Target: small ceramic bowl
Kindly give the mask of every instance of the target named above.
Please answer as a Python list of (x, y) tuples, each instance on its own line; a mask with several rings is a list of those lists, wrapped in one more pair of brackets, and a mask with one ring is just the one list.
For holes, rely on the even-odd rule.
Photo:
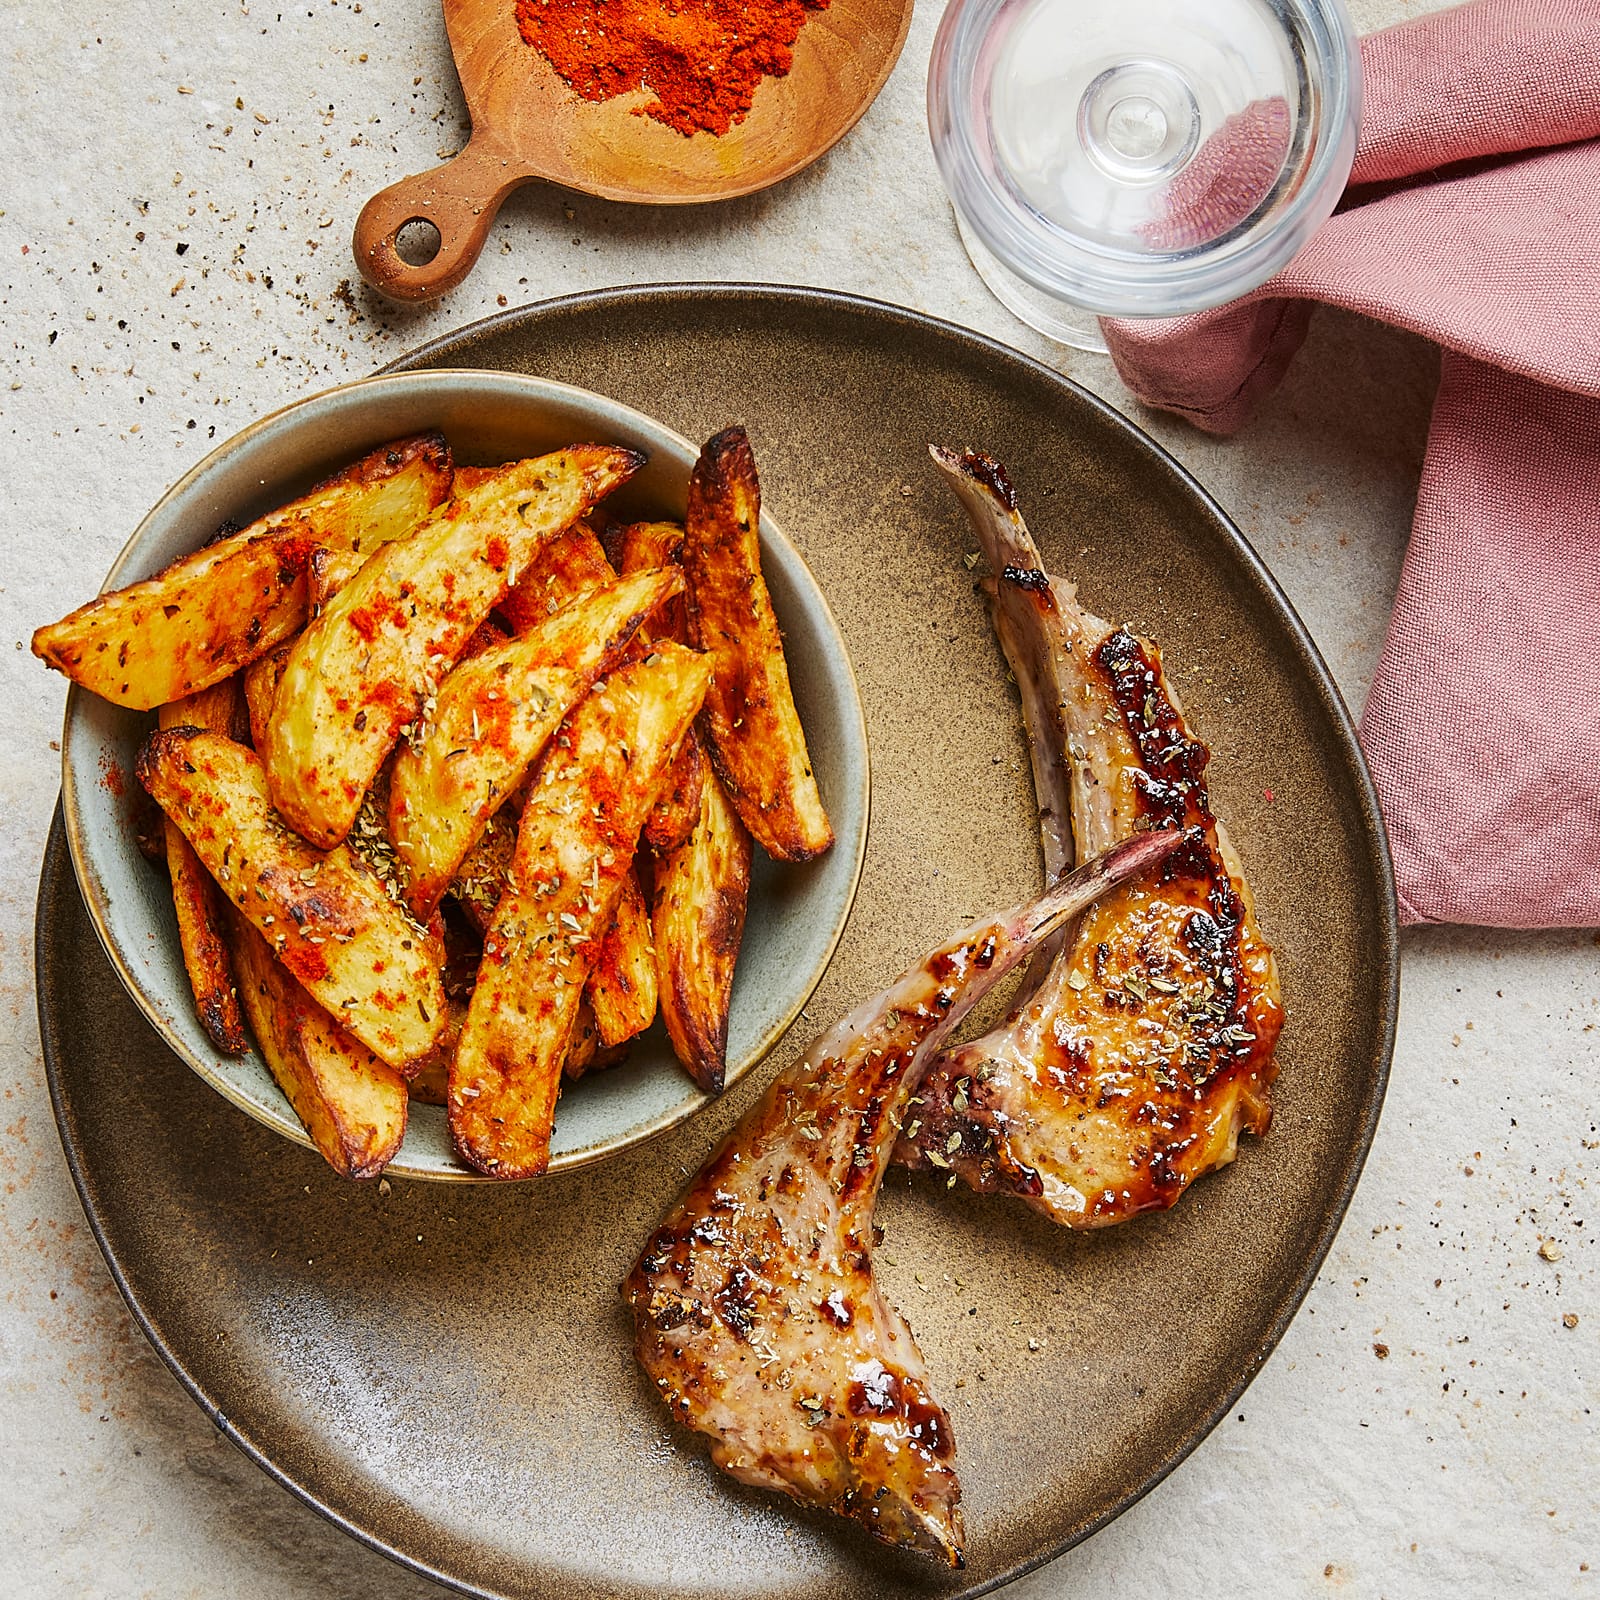
[[(574, 387), (511, 374), (446, 370), (372, 378), (306, 399), (257, 422), (213, 452), (167, 492), (134, 533), (107, 577), (107, 589), (143, 579), (196, 548), (226, 519), (246, 524), (387, 439), (441, 429), (463, 464), (491, 464), (541, 453), (578, 441), (618, 443), (645, 451), (649, 465), (606, 505), (624, 517), (683, 517), (695, 445), (632, 408)], [(757, 1063), (792, 1023), (820, 979), (842, 932), (859, 882), (869, 816), (869, 761), (862, 708), (845, 646), (827, 601), (795, 548), (764, 514), (760, 528), (764, 570), (786, 645), (794, 692), (837, 843), (824, 857), (800, 867), (773, 863), (757, 848), (745, 937), (736, 973), (729, 1020), (727, 1083), (734, 1083)], [(298, 1144), (311, 1143), (259, 1054), (229, 1057), (217, 1051), (198, 1022), (181, 957), (166, 872), (142, 857), (135, 840), (135, 754), (154, 716), (121, 709), (75, 687), (69, 693), (63, 742), (63, 808), (72, 858), (87, 907), (108, 955), (133, 998), (173, 1050), (228, 1100)], [(558, 1104), (550, 1170), (596, 1162), (682, 1122), (709, 1102), (677, 1065), (659, 1022), (635, 1043), (627, 1062), (568, 1086)], [(442, 1108), (413, 1103), (404, 1143), (388, 1174), (465, 1181), (478, 1178), (452, 1155)]]

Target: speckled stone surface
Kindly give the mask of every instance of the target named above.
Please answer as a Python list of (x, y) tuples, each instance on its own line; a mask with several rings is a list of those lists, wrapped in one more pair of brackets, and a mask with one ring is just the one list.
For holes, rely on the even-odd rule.
[[(32, 898), (55, 791), (61, 688), (25, 652), (27, 633), (92, 590), (150, 501), (208, 446), (288, 398), (373, 369), (431, 336), (508, 304), (610, 283), (710, 277), (822, 283), (921, 307), (1045, 355), (1115, 403), (1127, 403), (1105, 362), (1047, 351), (992, 303), (962, 258), (925, 143), (920, 84), (938, 8), (919, 8), (904, 59), (865, 121), (829, 158), (778, 191), (705, 213), (642, 213), (530, 189), (509, 202), (475, 276), (441, 308), (397, 313), (352, 287), (347, 231), (369, 192), (457, 147), (463, 132), (441, 24), (429, 8), (325, 3), (279, 11), (256, 4), (128, 4), (106, 18), (78, 5), (6, 12), (0, 207), (1, 431), (9, 488), (0, 644), (14, 743), (0, 771), (0, 1385), (0, 1593), (76, 1596), (407, 1596), (437, 1592), (348, 1541), (260, 1474), (194, 1408), (133, 1327), (83, 1224), (50, 1120), (32, 1006)], [(1600, 1319), (1588, 1198), (1600, 1133), (1600, 950), (1589, 932), (1531, 935), (1428, 929), (1407, 935), (1400, 1040), (1385, 1118), (1350, 1216), (1306, 1307), (1231, 1419), (1153, 1494), (1093, 1540), (1015, 1587), (1017, 1596), (1226, 1594), (1407, 1596), (1589, 1593), (1600, 1557), (1594, 1447)], [(1210, 441), (1161, 418), (1140, 417), (1227, 506), (1288, 590), (1354, 705), (1368, 683), (1398, 570), (1436, 371), (1432, 352), (1411, 340), (1325, 314), (1268, 415), (1234, 441)], [(1353, 9), (1368, 28), (1429, 7), (1372, 0)]]

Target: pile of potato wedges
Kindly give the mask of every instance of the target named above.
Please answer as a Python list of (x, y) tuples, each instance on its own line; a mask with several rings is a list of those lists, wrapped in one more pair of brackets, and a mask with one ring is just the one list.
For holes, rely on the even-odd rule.
[(84, 687), (123, 707), (158, 712), (136, 772), (160, 810), (179, 937), (200, 1020), (219, 1051), (259, 1049), (318, 1150), (341, 1174), (376, 1176), (401, 1147), (411, 1098), (443, 1102), (459, 1159), (486, 1176), (521, 1179), (545, 1171), (561, 1083), (616, 1061), (659, 1014), (681, 1065), (709, 1093), (723, 1087), (730, 997), (750, 886), (752, 839), (780, 861), (809, 861), (832, 845), (759, 559), (759, 483), (747, 436), (735, 426), (708, 442), (691, 475), (686, 523), (611, 521), (604, 500), (644, 464), (632, 450), (588, 443), (496, 467), (459, 466), (439, 433), (389, 443), (250, 527), (225, 533), (153, 578), (101, 596), (33, 636), (34, 653)]

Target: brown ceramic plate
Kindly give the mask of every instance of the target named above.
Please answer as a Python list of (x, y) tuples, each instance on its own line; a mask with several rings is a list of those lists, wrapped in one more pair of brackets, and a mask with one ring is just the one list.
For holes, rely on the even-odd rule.
[(977, 1594), (1038, 1563), (1106, 1523), (1170, 1470), (1225, 1412), (1280, 1338), (1333, 1238), (1373, 1134), (1391, 1051), (1397, 976), (1394, 906), (1381, 825), (1345, 710), (1306, 633), (1249, 547), (1194, 482), (1132, 425), (1052, 372), (978, 337), (903, 311), (812, 291), (706, 287), (609, 292), (504, 315), (422, 350), (405, 364), (532, 371), (612, 395), (697, 438), (736, 417), (749, 422), (773, 510), (831, 597), (859, 677), (874, 760), (873, 826), (855, 914), (808, 1012), (771, 1064), (970, 915), (1036, 889), (1040, 873), (1029, 771), (1013, 692), (961, 555), (971, 547), (961, 515), (924, 456), (928, 440), (984, 446), (1006, 458), (1051, 565), (1079, 578), (1087, 603), (1158, 637), (1196, 727), (1214, 748), (1214, 789), (1280, 955), (1287, 1006), (1276, 1130), (1167, 1213), (1095, 1235), (1067, 1235), (1019, 1207), (891, 1173), (881, 1210), (885, 1290), (908, 1313), (955, 1422), (970, 1538), (966, 1573), (949, 1574), (722, 1479), (670, 1425), (635, 1370), (616, 1284), (673, 1194), (770, 1075), (762, 1069), (689, 1124), (603, 1165), (509, 1188), (354, 1187), (218, 1099), (144, 1024), (92, 937), (57, 825), (41, 881), (37, 950), (41, 1027), (61, 1134), (88, 1216), (128, 1303), (164, 1358), (223, 1430), (300, 1497), (376, 1548), (471, 1595), (786, 1598)]

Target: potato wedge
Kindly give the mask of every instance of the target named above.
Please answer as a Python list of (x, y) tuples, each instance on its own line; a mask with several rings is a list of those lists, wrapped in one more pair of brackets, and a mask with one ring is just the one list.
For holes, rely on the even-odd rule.
[(469, 850), (450, 886), (450, 892), (472, 926), (481, 934), (490, 928), (500, 899), (508, 886), (515, 853), (518, 824), (507, 809), (490, 817), (483, 832)]
[[(311, 553), (307, 567), (308, 618), (317, 618), (326, 606), (358, 573), (376, 551), (372, 549), (357, 550), (320, 547)], [(454, 494), (464, 493), (463, 472), (457, 471), (454, 482)], [(481, 481), (481, 476), (471, 481)]]
[(598, 1025), (588, 993), (585, 991), (578, 1004), (563, 1065), (563, 1074), (568, 1080), (575, 1081), (594, 1068), (598, 1060), (600, 1043)]
[(439, 960), (428, 937), (407, 919), (375, 874), (342, 846), (324, 855), (285, 829), (272, 809), (262, 765), (253, 752), (212, 732), (175, 728), (150, 735), (135, 765), (140, 781), (182, 831), (224, 893), (266, 937), (280, 961), (341, 1024), (393, 1068), (428, 1054), (444, 1024), (444, 995)]
[(586, 995), (580, 1002), (566, 1059), (562, 1069), (563, 1081), (575, 1082), (591, 1073), (603, 1070), (626, 1060), (630, 1052), (631, 1040), (616, 1046), (602, 1047), (599, 1041), (598, 1029), (593, 1010)]
[[(264, 742), (278, 683), (281, 678), (293, 641), (289, 641), (255, 663), (244, 674), (246, 697), (250, 710), (250, 729), (252, 743), (259, 747)], [(509, 635), (490, 619), (482, 624), (473, 634), (463, 649), (460, 660), (469, 660), (496, 644), (504, 642)]]
[(697, 821), (701, 803), (701, 789), (708, 776), (700, 742), (696, 730), (692, 729), (684, 741), (668, 779), (646, 822), (642, 837), (657, 854), (673, 851), (687, 840)]
[(159, 728), (190, 726), (217, 733), (236, 742), (244, 743), (249, 737), (248, 717), (241, 696), (242, 674), (160, 707), (157, 714)]
[(414, 724), (467, 641), (538, 551), (598, 499), (636, 472), (644, 459), (635, 452), (612, 447), (577, 445), (549, 456), (513, 464), (445, 506), (410, 537), (385, 547), (336, 595), (295, 641), (279, 687), (263, 753), (272, 799), (291, 826), (312, 843), (329, 849), (345, 838), (375, 774), (403, 729)]
[(319, 1152), (340, 1175), (358, 1179), (377, 1176), (400, 1148), (407, 1124), (407, 1087), (401, 1075), (346, 1033), (274, 956), (264, 937), (235, 909), (230, 915), (233, 953), (239, 969), (244, 1006), (264, 1059)]
[(509, 590), (497, 609), (514, 634), (529, 631), (581, 596), (613, 580), (617, 576), (592, 528), (581, 522), (568, 529), (545, 547), (527, 573)]
[(655, 1018), (658, 1001), (658, 983), (649, 912), (635, 870), (627, 873), (611, 924), (597, 944), (586, 995), (595, 1015), (600, 1045), (607, 1047), (620, 1045), (648, 1028)]
[[(171, 881), (181, 952), (202, 1027), (218, 1049), (230, 1054), (242, 1054), (249, 1046), (226, 938), (223, 896), (180, 829), (163, 813), (166, 858)], [(239, 736), (240, 711), (237, 679), (231, 678), (159, 709), (159, 727), (192, 726), (235, 737)]]
[(438, 688), (435, 705), (421, 735), (397, 751), (392, 767), (388, 815), (390, 835), (408, 876), (406, 899), (414, 915), (427, 916), (444, 893), (478, 834), (589, 687), (616, 664), (643, 621), (683, 588), (679, 574), (659, 571), (610, 581), (528, 631), (457, 665)]
[(699, 1086), (712, 1094), (721, 1091), (724, 1083), (729, 1006), (734, 972), (745, 923), (752, 862), (751, 838), (713, 773), (705, 775), (699, 821), (688, 842), (656, 863), (652, 917), (663, 1022), (678, 1059)]
[(519, 830), (512, 885), (501, 898), (489, 935), (451, 1075), (448, 1114), (453, 1143), (461, 1158), (479, 1171), (502, 1177), (534, 1176), (547, 1168), (555, 1102), (595, 942), (612, 920), (645, 815), (706, 692), (711, 664), (694, 652), (667, 642), (646, 660), (622, 667), (579, 704), (536, 767)]
[(311, 553), (307, 569), (307, 588), (308, 620), (318, 617), (331, 599), (351, 581), (375, 552), (331, 549), (327, 547), (320, 547)]
[(241, 674), (251, 744), (259, 750), (264, 742), (277, 692), (293, 643), (292, 637), (251, 663)]
[(714, 674), (701, 724), (709, 757), (742, 821), (772, 858), (787, 861), (810, 861), (832, 846), (834, 835), (819, 795), (792, 692), (780, 633), (761, 571), (759, 541), (759, 482), (745, 429), (731, 426), (706, 444), (691, 475), (683, 563), (688, 582), (689, 641), (713, 655)]
[(448, 495), (452, 476), (449, 449), (441, 435), (429, 434), (386, 445), (271, 515), (176, 562), (156, 577), (99, 597), (33, 635), (33, 653), (70, 678), (114, 703), (136, 709), (151, 709), (223, 680), (301, 628), (307, 615), (306, 564), (316, 546), (371, 550), (408, 532)]
[[(630, 523), (617, 530), (615, 537), (617, 556), (616, 569), (621, 576), (661, 568), (681, 567), (685, 531), (682, 524), (667, 521)], [(682, 602), (665, 608), (662, 616), (652, 629), (652, 637), (688, 643), (687, 598)]]
[(494, 466), (457, 465), (456, 469), (455, 492), (463, 493), (478, 486), (488, 480), (500, 467)]
[[(673, 773), (644, 826), (644, 840), (659, 854), (675, 849), (686, 840), (698, 820), (704, 764), (698, 738), (692, 730), (681, 748)], [(670, 522), (633, 523), (616, 530), (615, 539), (619, 570), (624, 575), (656, 568), (680, 566), (684, 533), (682, 525)], [(650, 629), (650, 637), (688, 643), (687, 601), (670, 603)]]

